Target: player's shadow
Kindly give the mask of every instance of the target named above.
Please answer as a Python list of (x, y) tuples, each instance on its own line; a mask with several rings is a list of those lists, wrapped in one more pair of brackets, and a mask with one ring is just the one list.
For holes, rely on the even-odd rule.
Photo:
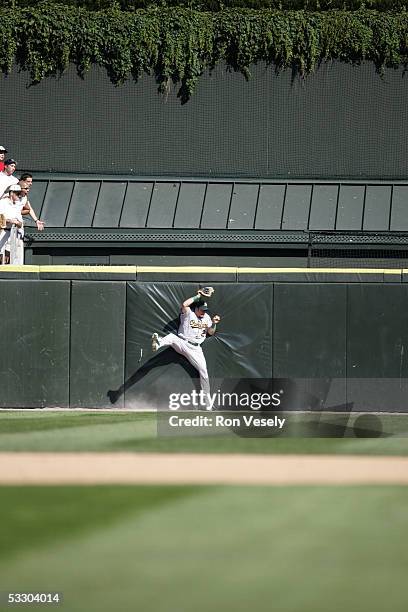
[[(172, 364), (180, 365), (192, 380), (195, 388), (198, 392), (201, 389), (198, 372), (185, 357), (178, 354), (173, 348), (169, 347), (155, 354), (129, 377), (119, 389), (115, 390), (108, 390), (107, 395), (112, 405), (115, 404), (123, 394), (146, 377), (150, 372), (156, 368)], [(177, 334), (179, 319), (177, 318), (169, 322), (163, 327), (161, 336), (171, 333)]]

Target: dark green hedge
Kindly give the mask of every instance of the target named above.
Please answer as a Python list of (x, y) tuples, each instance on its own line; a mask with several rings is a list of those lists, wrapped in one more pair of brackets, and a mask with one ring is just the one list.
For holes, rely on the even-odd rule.
[[(266, 9), (293, 10), (304, 10), (321, 11), (337, 9), (346, 10), (357, 10), (364, 8), (385, 11), (395, 10), (399, 11), (408, 8), (408, 0), (116, 0), (117, 4), (121, 10), (130, 11), (152, 7), (185, 7), (196, 10), (213, 12), (233, 8), (247, 8), (259, 10)], [(56, 0), (58, 4), (87, 8), (89, 10), (102, 10), (111, 8), (115, 0)], [(15, 6), (26, 7), (36, 7), (40, 3), (36, 0), (15, 0)]]
[(134, 12), (123, 12), (114, 7), (106, 11), (90, 12), (82, 8), (47, 5), (41, 5), (37, 8), (15, 9), (0, 9), (0, 69), (5, 73), (11, 71), (15, 62), (17, 66), (30, 72), (33, 82), (37, 82), (45, 77), (63, 72), (70, 62), (76, 64), (79, 75), (84, 75), (93, 63), (105, 67), (113, 83), (120, 84), (131, 76), (137, 80), (142, 73), (155, 74), (160, 90), (166, 92), (172, 81), (180, 84), (179, 94), (185, 102), (193, 91), (202, 72), (213, 67), (220, 61), (250, 77), (250, 65), (263, 60), (278, 70), (288, 66), (303, 75), (314, 71), (321, 61), (334, 60), (356, 63), (366, 60), (373, 61), (380, 72), (383, 67), (406, 65), (408, 56), (408, 12), (388, 13), (365, 10), (355, 12), (339, 11), (323, 12), (231, 9), (217, 13), (201, 12), (179, 8), (141, 10)]

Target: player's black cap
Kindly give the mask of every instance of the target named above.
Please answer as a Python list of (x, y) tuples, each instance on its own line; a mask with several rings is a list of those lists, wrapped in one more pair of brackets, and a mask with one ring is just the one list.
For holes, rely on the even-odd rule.
[(7, 166), (5, 165), (17, 164), (17, 163), (14, 159), (10, 158), (10, 159), (5, 160), (4, 165)]
[(206, 302), (199, 302), (196, 304), (196, 308), (198, 308), (203, 311), (209, 311), (208, 306)]

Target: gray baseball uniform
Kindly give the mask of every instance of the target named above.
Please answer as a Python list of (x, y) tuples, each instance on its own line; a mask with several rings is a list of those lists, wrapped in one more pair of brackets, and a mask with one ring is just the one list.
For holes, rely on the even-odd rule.
[(200, 319), (190, 308), (186, 313), (182, 312), (180, 316), (180, 324), (178, 330), (178, 335), (171, 333), (160, 339), (160, 348), (166, 346), (170, 346), (180, 354), (186, 357), (191, 364), (197, 369), (200, 379), (201, 388), (204, 392), (206, 397), (210, 392), (210, 387), (207, 367), (203, 351), (201, 345), (204, 341), (206, 337), (208, 328), (212, 326), (212, 321), (207, 312)]

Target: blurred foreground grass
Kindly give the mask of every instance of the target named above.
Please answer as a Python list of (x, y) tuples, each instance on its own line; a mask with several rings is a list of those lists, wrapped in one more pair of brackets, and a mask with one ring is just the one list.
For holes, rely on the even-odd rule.
[(305, 612), (383, 611), (404, 612), (408, 609), (406, 582), (408, 513), (408, 488), (399, 487), (133, 487), (0, 487), (2, 510), (0, 568), (0, 591), (63, 591), (64, 603), (56, 609), (78, 612), (100, 612), (123, 611), (166, 612), (222, 610), (226, 612), (256, 611)]

